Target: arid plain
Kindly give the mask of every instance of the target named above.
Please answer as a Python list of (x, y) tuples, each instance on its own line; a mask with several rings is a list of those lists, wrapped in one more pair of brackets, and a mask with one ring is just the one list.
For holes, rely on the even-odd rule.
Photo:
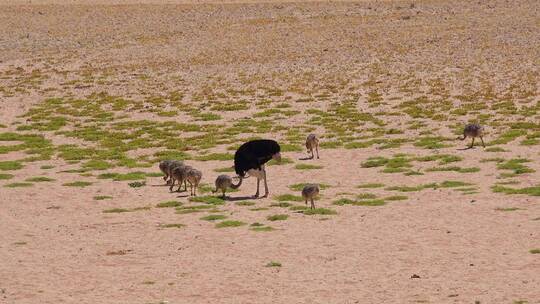
[[(0, 303), (507, 303), (540, 303), (540, 34), (540, 1), (360, 1), (356, 2), (194, 1), (94, 1), (14, 0), (0, 3)], [(234, 149), (251, 138), (274, 138), (281, 144), (284, 161), (267, 166), (270, 197), (254, 200), (255, 180), (248, 179), (224, 201), (210, 191), (218, 174), (232, 174)], [(197, 198), (167, 190), (157, 165), (161, 159), (180, 159), (204, 172)], [(455, 140), (469, 121), (485, 125), (485, 149), (477, 139), (475, 149), (464, 149), (471, 142)], [(299, 194), (303, 184), (316, 182), (323, 186), (315, 210), (307, 210)], [(321, 139), (320, 159), (306, 160), (304, 142), (308, 133), (316, 133)]]

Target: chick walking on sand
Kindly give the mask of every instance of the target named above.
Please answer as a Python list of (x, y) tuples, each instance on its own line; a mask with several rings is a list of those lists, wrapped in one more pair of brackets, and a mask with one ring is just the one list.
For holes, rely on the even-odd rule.
[(319, 159), (318, 146), (319, 148), (319, 140), (315, 134), (310, 134), (307, 136), (306, 143), (307, 152), (310, 153), (311, 153), (311, 159), (315, 158), (314, 157), (314, 153), (313, 150), (316, 149), (317, 159)]
[(163, 160), (159, 162), (159, 167), (160, 171), (164, 174), (163, 180), (164, 179), (168, 185), (170, 182), (171, 172), (172, 168), (183, 164), (183, 162), (182, 161), (170, 160)]
[(186, 180), (190, 183), (190, 187), (191, 193), (190, 191), (191, 196), (196, 196), (196, 191), (202, 178), (202, 172), (196, 169), (192, 168), (186, 171)]
[(172, 182), (169, 189), (172, 193), (173, 186), (174, 188), (175, 181), (178, 181), (178, 188), (176, 192), (180, 192), (180, 189), (182, 185), (183, 182), (185, 190), (183, 191), (187, 191), (187, 172), (192, 169), (194, 169), (190, 166), (187, 166), (182, 164), (182, 165), (174, 167), (172, 170), (171, 174), (171, 178)]
[(225, 198), (225, 194), (227, 189), (229, 188), (234, 189), (238, 189), (242, 183), (242, 179), (239, 180), (238, 184), (234, 184), (231, 177), (227, 175), (220, 175), (216, 178), (215, 185), (216, 189), (212, 191), (214, 193), (218, 192), (220, 189), (222, 193), (222, 197)]
[(463, 140), (464, 140), (468, 137), (472, 138), (472, 140), (471, 144), (468, 148), (470, 149), (473, 148), (475, 139), (477, 137), (481, 138), (482, 146), (485, 147), (485, 144), (483, 140), (484, 130), (484, 129), (481, 125), (474, 123), (465, 126), (463, 133), (463, 137), (458, 137), (458, 139)]
[(314, 199), (319, 195), (319, 186), (316, 184), (308, 184), (306, 185), (305, 185), (302, 191), (302, 196), (305, 201), (306, 206), (308, 202), (308, 200), (310, 200), (311, 204), (310, 209), (315, 209)]

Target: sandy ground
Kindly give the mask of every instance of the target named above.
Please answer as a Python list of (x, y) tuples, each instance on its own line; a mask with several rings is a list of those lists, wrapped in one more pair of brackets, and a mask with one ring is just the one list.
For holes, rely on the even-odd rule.
[[(169, 193), (160, 177), (148, 177), (144, 188), (130, 188), (127, 183), (95, 178), (99, 170), (86, 177), (60, 171), (80, 168), (55, 154), (51, 159), (26, 163), (21, 170), (1, 171), (15, 176), (0, 183), (0, 303), (540, 303), (540, 255), (529, 251), (540, 246), (540, 201), (539, 196), (494, 194), (491, 187), (501, 179), (495, 163), (481, 161), (490, 158), (527, 158), (532, 172), (512, 177), (518, 188), (537, 186), (540, 175), (538, 145), (519, 145), (518, 141), (501, 145), (507, 152), (486, 153), (484, 149), (458, 150), (467, 142), (455, 142), (434, 152), (408, 143), (396, 148), (321, 149), (321, 159), (304, 161), (305, 152), (283, 152), (294, 163), (268, 167), (271, 198), (252, 200), (256, 205), (247, 207), (228, 200), (219, 213), (248, 224), (260, 221), (276, 229), (269, 232), (253, 232), (248, 226), (217, 229), (214, 223), (199, 219), (208, 213), (175, 214), (174, 208), (153, 208), (157, 203), (176, 199), (188, 205), (185, 194)], [(224, 103), (246, 100), (250, 109), (222, 113), (217, 123), (229, 124), (260, 111), (254, 105), (266, 99), (292, 104), (292, 110), (329, 109), (334, 102), (354, 98), (357, 109), (371, 113), (396, 111), (395, 106), (404, 100), (426, 95), (460, 104), (459, 95), (468, 95), (489, 106), (497, 101), (485, 92), (494, 92), (498, 100), (512, 100), (524, 106), (539, 104), (539, 1), (361, 1), (357, 2), (195, 1), (98, 1), (12, 0), (0, 4), (0, 132), (17, 132), (17, 127), (29, 123), (23, 115), (50, 97), (82, 98), (98, 91), (139, 101), (179, 90), (185, 103), (206, 109), (221, 98), (200, 101), (201, 94), (240, 91)], [(381, 168), (364, 168), (359, 165), (374, 156), (390, 157), (398, 152), (418, 156), (449, 153), (463, 158), (460, 167), (479, 167), (480, 171), (471, 173), (431, 172), (416, 176), (380, 173)], [(337, 215), (309, 216), (280, 207), (269, 207), (275, 194), (294, 193), (287, 186), (304, 181), (329, 184), (316, 205), (338, 211)], [(357, 189), (361, 183), (381, 183), (387, 186), (414, 185), (457, 180), (474, 184), (476, 193), (465, 195), (447, 187), (402, 193), (378, 189)], [(380, 206), (332, 206), (336, 198), (367, 192), (381, 197), (406, 194), (407, 199)], [(426, 118), (424, 131), (453, 138), (452, 126), (478, 117), (479, 113), (466, 116), (450, 116), (445, 120)], [(505, 131), (506, 121), (539, 121), (539, 116), (490, 114), (487, 120), (490, 141)], [(321, 135), (321, 142), (330, 141), (329, 130), (310, 121), (306, 113), (281, 120), (286, 127), (311, 126)], [(204, 173), (203, 181), (211, 185), (218, 174), (212, 170), (233, 165), (231, 161), (189, 161)], [(180, 121), (196, 122), (184, 111), (171, 118), (138, 111), (126, 113), (131, 120)], [(387, 127), (401, 130), (413, 141), (419, 134), (408, 128), (409, 115), (383, 117)], [(88, 148), (95, 144), (49, 131), (40, 132), (57, 146), (70, 143)], [(5, 186), (38, 175), (56, 179), (26, 188), (11, 188)], [(247, 197), (255, 192), (255, 181), (249, 178), (233, 198)], [(124, 213), (102, 213), (109, 208), (134, 208), (146, 206), (151, 209)], [(19, 151), (0, 154), (1, 161), (19, 160), (27, 154)], [(86, 179), (94, 184), (83, 188), (65, 187), (64, 183)], [(373, 106), (370, 93), (376, 88), (385, 103)], [(306, 163), (324, 167), (318, 170), (296, 170), (293, 166)], [(265, 217), (275, 214), (289, 214), (288, 220), (271, 222)], [(152, 148), (129, 152), (139, 156), (161, 150)], [(285, 141), (286, 136), (266, 131), (261, 134)], [(434, 164), (414, 163), (414, 169), (423, 171)], [(283, 92), (269, 97), (263, 94), (268, 87)], [(162, 224), (184, 223), (181, 229), (163, 228)], [(118, 167), (107, 171), (126, 172), (140, 170)], [(312, 103), (291, 102), (305, 97), (314, 98)], [(212, 152), (226, 152), (224, 144), (214, 147)], [(94, 200), (97, 195), (111, 195), (111, 200)], [(271, 261), (280, 262), (282, 267), (264, 267)], [(142, 171), (157, 172), (156, 165)], [(448, 110), (434, 108), (444, 115)], [(251, 211), (258, 206), (268, 210)]]

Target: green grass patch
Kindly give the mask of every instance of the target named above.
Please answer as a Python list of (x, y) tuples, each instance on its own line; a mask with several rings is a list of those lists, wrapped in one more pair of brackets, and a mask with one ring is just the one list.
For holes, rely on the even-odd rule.
[(185, 227), (186, 225), (178, 223), (174, 223), (172, 224), (162, 224), (158, 227), (165, 228), (177, 228), (177, 229)]
[(294, 168), (300, 170), (311, 170), (322, 169), (323, 167), (323, 166), (307, 164), (296, 164)]
[(380, 183), (365, 183), (367, 184), (362, 184), (357, 186), (357, 188), (380, 188), (385, 186), (384, 184)]
[(535, 172), (536, 171), (522, 164), (529, 162), (531, 161), (527, 159), (512, 159), (505, 162), (501, 163), (497, 165), (497, 169), (504, 170), (510, 170), (516, 175)]
[(215, 207), (211, 205), (196, 205), (194, 206), (187, 206), (177, 207), (176, 209), (176, 213), (178, 214), (182, 214), (193, 213), (197, 212), (210, 211), (207, 209), (211, 209)]
[(468, 183), (460, 181), (445, 181), (437, 185), (440, 187), (445, 188), (450, 188), (467, 186), (473, 185), (470, 183)]
[(213, 196), (198, 196), (196, 197), (191, 197), (190, 196), (189, 201), (203, 203), (211, 205), (222, 205), (224, 204), (224, 200), (221, 198)]
[[(301, 191), (305, 186), (309, 184), (314, 184), (312, 183), (299, 183), (297, 184), (289, 185), (288, 188), (294, 191)], [(320, 183), (314, 183), (318, 185), (321, 190), (327, 189), (331, 186), (326, 184)]]
[(307, 209), (303, 211), (303, 214), (308, 215), (334, 215), (338, 213), (335, 210), (323, 208), (316, 208), (314, 209)]
[(464, 168), (456, 166), (447, 166), (445, 167), (434, 167), (426, 169), (426, 171), (433, 172), (437, 172), (452, 171), (460, 173), (472, 173), (479, 172), (480, 170), (480, 168), (476, 167)]
[(277, 215), (272, 215), (267, 217), (267, 220), (272, 221), (279, 221), (288, 219), (289, 216), (285, 214), (275, 214)]
[(235, 171), (234, 167), (226, 167), (222, 168), (218, 168), (213, 170), (214, 172), (221, 173), (235, 172)]
[(102, 195), (104, 196), (95, 196), (93, 197), (95, 201), (96, 200), (102, 200), (111, 199), (114, 197), (110, 196), (108, 196)]
[(130, 209), (122, 208), (116, 208), (108, 209), (101, 211), (104, 213), (118, 213), (133, 212), (137, 211), (150, 210), (151, 208), (152, 207), (145, 206), (143, 207), (138, 207)]
[(200, 220), (211, 221), (222, 220), (227, 218), (228, 217), (224, 215), (214, 214), (213, 215), (209, 215), (204, 217), (201, 217)]
[(121, 208), (111, 208), (113, 209), (108, 209), (101, 211), (104, 213), (119, 213), (130, 212), (130, 210), (129, 209)]
[(268, 263), (264, 266), (267, 267), (282, 267), (282, 264), (279, 262), (272, 261)]
[(178, 201), (166, 201), (164, 202), (159, 203), (155, 206), (158, 208), (162, 208), (177, 207), (182, 206), (182, 203)]
[(531, 187), (519, 188), (513, 188), (507, 187), (500, 185), (495, 185), (491, 187), (492, 191), (496, 193), (504, 193), (509, 195), (512, 194), (521, 194), (533, 196), (540, 196), (540, 186)]
[(386, 201), (392, 201), (407, 200), (408, 198), (407, 196), (401, 195), (396, 195), (394, 196), (385, 197), (384, 200)]
[(540, 249), (538, 248), (533, 249), (529, 250), (530, 253), (533, 254), (540, 254)]
[(4, 187), (11, 188), (29, 187), (33, 186), (33, 184), (32, 183), (24, 182), (14, 182), (16, 183), (12, 183), (4, 185)]
[(276, 200), (281, 202), (285, 201), (300, 202), (304, 201), (304, 198), (300, 196), (289, 194), (282, 194), (284, 195), (279, 195), (274, 197)]
[(291, 206), (289, 209), (293, 211), (301, 211), (309, 209), (309, 207), (302, 205), (293, 205), (295, 206)]
[(55, 181), (55, 179), (47, 177), (33, 177), (25, 180), (25, 181), (30, 182), (50, 182)]
[(74, 182), (61, 184), (64, 186), (75, 187), (86, 187), (92, 185), (92, 183), (91, 182), (83, 181), (76, 181)]
[(335, 201), (332, 203), (335, 205), (343, 206), (344, 205), (365, 206), (380, 206), (385, 205), (385, 201), (381, 199), (377, 199), (357, 200), (352, 200), (347, 198), (343, 198)]
[(494, 210), (498, 211), (502, 211), (505, 212), (514, 211), (521, 210), (520, 208), (512, 207), (508, 208), (497, 208)]
[(229, 153), (211, 153), (213, 154), (202, 155), (204, 156), (197, 157), (194, 159), (201, 161), (213, 161), (211, 160), (224, 161), (232, 160), (234, 159), (234, 155)]
[(113, 167), (115, 166), (106, 161), (102, 160), (89, 160), (82, 165), (82, 168), (92, 170), (105, 170)]
[(0, 173), (0, 180), (6, 180), (11, 179), (15, 176), (11, 174), (6, 174)]
[(227, 220), (229, 221), (223, 221), (215, 225), (216, 228), (222, 228), (235, 227), (239, 227), (245, 225), (246, 225), (246, 223), (239, 221), (231, 220)]
[(423, 137), (417, 140), (414, 144), (414, 146), (419, 147), (426, 149), (436, 149), (448, 147), (449, 146), (441, 142), (448, 140), (447, 139), (440, 137), (431, 137), (427, 136), (429, 137)]
[(269, 166), (280, 165), (284, 165), (293, 163), (295, 162), (291, 159), (286, 157), (282, 157), (280, 161), (279, 161), (272, 159), (266, 164)]
[(265, 226), (263, 227), (254, 227), (250, 229), (250, 230), (258, 232), (267, 232), (275, 230), (275, 229), (269, 226)]
[(234, 203), (239, 206), (251, 206), (255, 205), (255, 202), (249, 201), (242, 201)]
[(285, 202), (281, 202), (279, 203), (274, 203), (269, 206), (272, 207), (279, 207), (286, 208), (291, 206), (292, 204)]
[(23, 166), (20, 162), (14, 161), (0, 161), (0, 170), (4, 171), (13, 170), (18, 170), (23, 168)]
[(280, 144), (281, 150), (281, 152), (298, 152), (303, 151), (302, 147), (298, 145), (290, 144)]
[(508, 152), (508, 151), (500, 147), (489, 147), (484, 150), (484, 151), (489, 152)]
[(393, 186), (385, 188), (385, 190), (391, 191), (408, 192), (412, 192), (419, 191), (430, 188), (435, 189), (439, 186), (435, 183), (430, 183), (432, 184), (427, 184), (416, 186)]
[(113, 177), (113, 180), (116, 181), (121, 181), (140, 180), (145, 180), (147, 176), (148, 175), (144, 172), (136, 171), (138, 172), (132, 172), (124, 174), (118, 174)]
[(356, 196), (356, 198), (361, 200), (364, 199), (375, 199), (377, 196), (375, 194), (369, 193), (361, 193)]

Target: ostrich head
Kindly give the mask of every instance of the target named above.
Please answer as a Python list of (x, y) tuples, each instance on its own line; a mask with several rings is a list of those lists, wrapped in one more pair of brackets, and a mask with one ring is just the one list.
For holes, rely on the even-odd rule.
[(261, 166), (272, 159), (279, 161), (281, 160), (280, 147), (276, 141), (272, 140), (263, 139), (261, 140), (253, 140), (245, 143), (239, 147), (235, 154), (234, 163), (235, 171), (239, 177), (244, 177), (247, 171), (251, 169), (261, 169)]

